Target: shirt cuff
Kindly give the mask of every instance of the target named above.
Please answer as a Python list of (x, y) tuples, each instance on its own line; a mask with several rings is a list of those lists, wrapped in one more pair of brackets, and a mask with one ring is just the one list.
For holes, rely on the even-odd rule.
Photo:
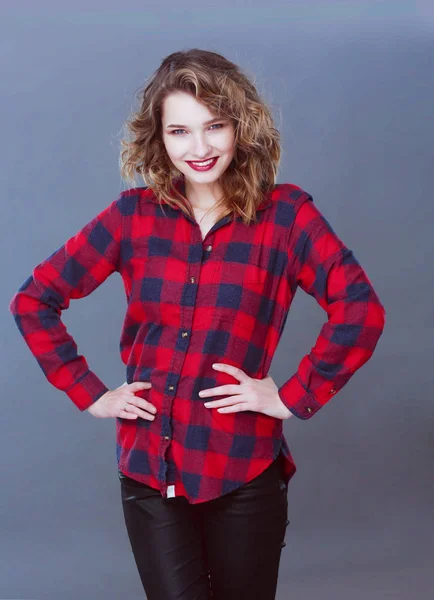
[(295, 374), (277, 390), (280, 398), (287, 408), (296, 416), (301, 419), (306, 420), (310, 418), (321, 409), (331, 396), (337, 392), (331, 383), (328, 392), (328, 397), (321, 403), (315, 395), (305, 389), (301, 384), (296, 374)]
[(89, 371), (70, 388), (65, 392), (68, 396), (81, 411), (85, 410), (90, 406), (105, 393), (109, 390), (99, 378), (91, 371)]

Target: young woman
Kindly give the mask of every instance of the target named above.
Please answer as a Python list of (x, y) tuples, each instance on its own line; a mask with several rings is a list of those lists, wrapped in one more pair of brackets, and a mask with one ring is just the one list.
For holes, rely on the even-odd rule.
[[(385, 325), (385, 310), (361, 266), (313, 202), (311, 195), (293, 183), (275, 183), (280, 155), (279, 136), (266, 105), (241, 69), (217, 53), (197, 49), (174, 53), (165, 58), (144, 89), (141, 104), (128, 123), (130, 139), (122, 142), (121, 174), (130, 183), (139, 173), (146, 185), (126, 190), (43, 262), (36, 266), (9, 304), (20, 331), (51, 384), (66, 393), (78, 408), (100, 418), (116, 418), (118, 471), (126, 527), (141, 580), (148, 600), (250, 599), (274, 600), (288, 517), (287, 487), (296, 468), (282, 430), (283, 420), (293, 416), (307, 420), (323, 407), (371, 356)], [(60, 318), (72, 299), (86, 297), (116, 271), (121, 274), (128, 303), (120, 343), (121, 357), (126, 367), (126, 383), (111, 391), (88, 366)], [(298, 286), (313, 297), (329, 316), (310, 352), (303, 357), (296, 371), (278, 388), (268, 372)]]

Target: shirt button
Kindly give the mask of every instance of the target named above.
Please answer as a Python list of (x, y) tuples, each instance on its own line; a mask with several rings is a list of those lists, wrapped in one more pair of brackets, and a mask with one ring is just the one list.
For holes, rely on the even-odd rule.
[(169, 436), (165, 435), (167, 436), (164, 436), (165, 441), (166, 440), (169, 440), (170, 439)]
[(332, 394), (336, 393), (336, 389), (335, 388), (331, 388), (329, 392)]
[(183, 330), (182, 334), (181, 334), (183, 338), (187, 337), (188, 336), (188, 332), (184, 331)]
[(195, 281), (195, 277), (191, 277), (190, 280), (191, 283), (194, 283)]
[(173, 391), (174, 390), (174, 386), (172, 385), (170, 385), (169, 388), (170, 391)]
[(206, 249), (209, 253), (212, 249), (212, 245), (208, 245), (206, 248)]
[(307, 406), (307, 410), (310, 414), (312, 412), (312, 408), (308, 407)]

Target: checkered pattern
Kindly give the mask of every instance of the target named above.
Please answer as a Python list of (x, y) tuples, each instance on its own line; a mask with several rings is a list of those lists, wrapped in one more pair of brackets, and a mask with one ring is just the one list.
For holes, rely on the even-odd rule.
[[(127, 304), (119, 351), (126, 368), (126, 382), (151, 381), (153, 387), (136, 393), (158, 407), (155, 421), (116, 419), (118, 468), (127, 476), (156, 488), (166, 497), (168, 486), (191, 503), (200, 503), (230, 492), (259, 475), (282, 449), (287, 482), (297, 470), (282, 431), (282, 421), (254, 411), (223, 414), (202, 405), (219, 397), (200, 399), (198, 391), (227, 383), (239, 383), (232, 376), (212, 368), (214, 361), (234, 365), (258, 380), (267, 375), (298, 286), (315, 299), (328, 315), (313, 348), (303, 357), (296, 372), (277, 389), (282, 401), (299, 419), (309, 419), (333, 397), (372, 355), (385, 324), (385, 311), (364, 270), (315, 205), (312, 196), (294, 184), (277, 184), (257, 209), (257, 221), (247, 227), (240, 218), (222, 217), (203, 238), (198, 224), (178, 208), (160, 204), (150, 188), (134, 188), (124, 192), (44, 261), (37, 265), (10, 302), (10, 309), (21, 333), (49, 382), (68, 396), (82, 412), (109, 389), (89, 367), (61, 319), (61, 312), (69, 307), (70, 300), (87, 296), (116, 271), (122, 276)], [(184, 190), (182, 178), (174, 183)]]

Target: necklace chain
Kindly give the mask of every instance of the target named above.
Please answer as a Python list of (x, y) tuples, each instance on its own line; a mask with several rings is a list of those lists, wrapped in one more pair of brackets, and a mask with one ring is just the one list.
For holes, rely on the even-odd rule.
[(208, 212), (212, 212), (213, 209), (214, 211), (214, 207), (210, 208), (212, 209), (200, 209), (194, 208), (194, 210), (198, 210), (201, 211), (205, 210), (205, 214), (199, 219), (199, 223), (204, 219)]

